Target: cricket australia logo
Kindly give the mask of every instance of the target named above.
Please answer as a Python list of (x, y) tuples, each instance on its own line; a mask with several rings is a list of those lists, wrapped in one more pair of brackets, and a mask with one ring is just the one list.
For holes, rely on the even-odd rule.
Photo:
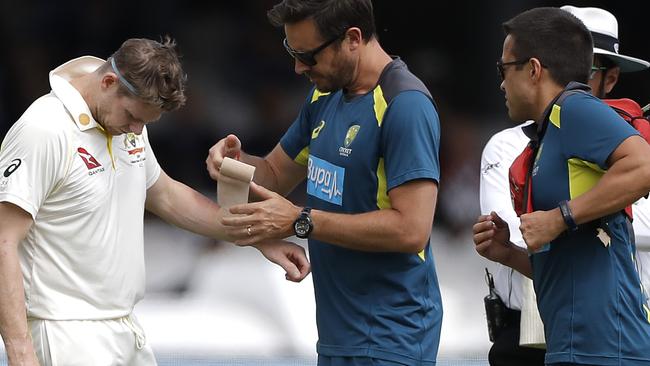
[(146, 160), (144, 144), (142, 140), (142, 137), (133, 133), (126, 133), (124, 139), (123, 144), (124, 148), (127, 152), (129, 157), (129, 162), (132, 164), (139, 163), (142, 167), (142, 162)]
[(339, 149), (339, 155), (347, 157), (351, 154), (352, 150), (352, 149), (348, 147), (350, 146), (356, 137), (360, 129), (360, 125), (354, 125), (350, 126), (347, 132), (344, 140), (344, 144)]

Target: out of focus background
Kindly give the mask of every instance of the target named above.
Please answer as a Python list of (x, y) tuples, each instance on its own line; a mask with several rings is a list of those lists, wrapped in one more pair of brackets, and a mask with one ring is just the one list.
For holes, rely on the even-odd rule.
[[(166, 34), (176, 39), (188, 77), (188, 105), (149, 127), (150, 138), (159, 162), (169, 175), (214, 198), (217, 190), (204, 168), (209, 147), (231, 132), (238, 135), (246, 152), (262, 155), (270, 151), (292, 122), (310, 86), (308, 80), (293, 73), (293, 62), (282, 47), (283, 30), (273, 28), (266, 20), (266, 12), (276, 0), (223, 1), (135, 0), (92, 1), (70, 0), (50, 1), (0, 0), (0, 137), (5, 133), (34, 99), (49, 92), (48, 71), (68, 60), (85, 54), (106, 58), (127, 38), (142, 37), (157, 39)], [(490, 135), (513, 124), (508, 118), (495, 68), (503, 41), (502, 22), (522, 11), (536, 6), (597, 6), (610, 10), (619, 20), (620, 52), (650, 61), (649, 22), (644, 2), (620, 1), (533, 1), (529, 0), (453, 1), (378, 0), (374, 2), (377, 27), (381, 44), (389, 53), (400, 55), (429, 88), (438, 105), (442, 131), (440, 151), (442, 175), (436, 215), (431, 238), (445, 308), (439, 365), (485, 365), (489, 346), (482, 299), (488, 293), (482, 273), (489, 264), (474, 252), (470, 234), (473, 221), (479, 215), (478, 192), (480, 153)], [(255, 249), (236, 247), (177, 230), (148, 215), (146, 221), (147, 296), (135, 310), (162, 365), (315, 365), (316, 334), (311, 276), (298, 285), (284, 281), (283, 271), (267, 262)], [(622, 75), (612, 97), (630, 97), (645, 105), (650, 101), (650, 71)], [(299, 187), (291, 197), (297, 203), (304, 201), (304, 187)]]

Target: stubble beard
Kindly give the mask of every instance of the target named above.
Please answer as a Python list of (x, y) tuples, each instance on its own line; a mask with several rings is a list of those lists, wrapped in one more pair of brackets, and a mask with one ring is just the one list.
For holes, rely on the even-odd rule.
[(348, 88), (352, 82), (354, 71), (354, 64), (345, 60), (340, 60), (339, 62), (335, 63), (332, 69), (336, 70), (328, 75), (316, 74), (316, 76), (321, 78), (324, 82), (319, 84), (315, 82), (314, 83), (319, 91), (324, 92), (334, 92), (339, 90)]

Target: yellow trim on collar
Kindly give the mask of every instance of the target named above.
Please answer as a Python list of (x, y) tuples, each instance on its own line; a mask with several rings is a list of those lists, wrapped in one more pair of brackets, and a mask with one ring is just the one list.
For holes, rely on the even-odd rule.
[(311, 100), (311, 103), (313, 103), (318, 100), (321, 96), (325, 96), (330, 94), (330, 92), (321, 92), (317, 89), (314, 89)]

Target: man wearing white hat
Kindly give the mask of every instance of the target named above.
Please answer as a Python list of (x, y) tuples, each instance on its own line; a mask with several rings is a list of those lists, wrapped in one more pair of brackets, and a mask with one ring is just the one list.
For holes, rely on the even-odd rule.
[[(533, 123), (529, 121), (515, 127), (506, 129), (494, 135), (486, 145), (482, 154), (480, 184), (480, 201), (482, 214), (488, 214), (493, 211), (506, 221), (510, 229), (511, 241), (522, 248), (526, 248), (519, 229), (520, 223), (511, 203), (508, 179), (508, 171), (513, 161), (523, 150), (529, 140), (521, 128)], [(490, 365), (544, 365), (544, 350), (520, 346), (520, 331), (525, 335), (525, 329), (520, 330), (520, 317), (526, 315), (521, 312), (522, 306), (531, 307), (538, 319), (533, 291), (524, 291), (525, 288), (532, 289), (531, 281), (515, 270), (497, 263), (497, 271), (495, 275), (495, 287), (497, 293), (506, 306), (506, 325), (494, 342), (489, 354)], [(590, 7), (582, 8), (564, 5), (561, 9), (568, 11), (580, 19), (591, 32), (594, 43), (594, 62), (589, 82), (593, 94), (602, 99), (613, 89), (621, 72), (631, 72), (644, 70), (650, 67), (650, 62), (619, 54), (618, 24), (615, 16), (603, 9)], [(638, 247), (650, 251), (650, 203), (643, 199), (634, 205), (634, 227)], [(637, 261), (646, 288), (650, 290), (650, 252), (638, 252)], [(521, 345), (544, 345), (542, 332), (538, 341), (521, 339)]]

